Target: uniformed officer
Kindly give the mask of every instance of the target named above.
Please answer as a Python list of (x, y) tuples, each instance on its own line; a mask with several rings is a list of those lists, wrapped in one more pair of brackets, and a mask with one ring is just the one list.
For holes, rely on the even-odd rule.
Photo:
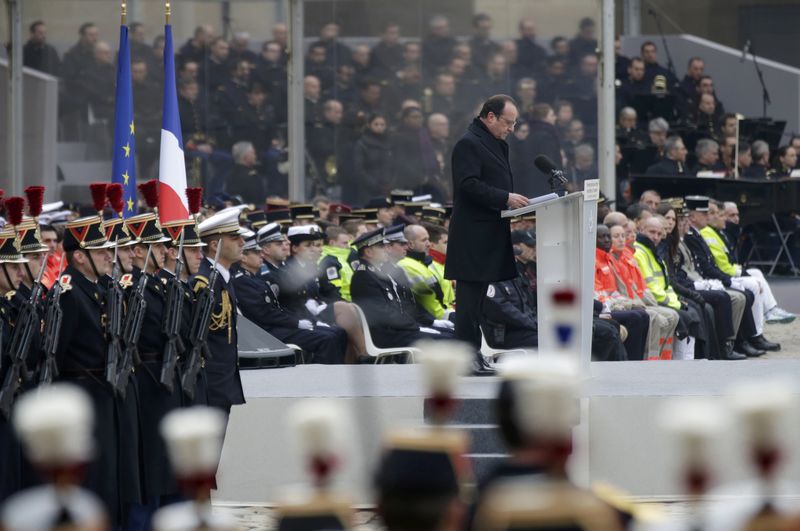
[(408, 242), (406, 257), (399, 261), (398, 265), (404, 269), (410, 278), (412, 289), (419, 304), (427, 311), (437, 319), (447, 318), (454, 309), (444, 303), (444, 295), (438, 279), (430, 268), (433, 260), (428, 253), (430, 249), (430, 240), (426, 229), (419, 225), (410, 225), (405, 228), (405, 235)]
[(299, 455), (301, 461), (311, 473), (310, 481), (311, 485), (293, 489), (291, 493), (283, 494), (275, 509), (276, 529), (280, 531), (303, 531), (313, 529), (333, 531), (351, 529), (353, 516), (352, 502), (346, 495), (336, 492), (332, 485), (334, 477), (343, 462), (347, 462), (347, 450), (353, 447), (347, 439), (353, 427), (347, 410), (339, 403), (324, 399), (307, 399), (294, 404), (287, 414), (289, 431), (292, 442), (291, 446)]
[[(0, 285), (0, 322), (2, 326), (0, 333), (3, 348), (0, 361), (0, 383), (4, 381), (12, 363), (12, 356), (9, 350), (16, 314), (16, 310), (11, 301), (23, 278), (26, 259), (18, 252), (19, 242), (13, 229), (9, 227), (0, 232)], [(0, 414), (0, 454), (3, 460), (3, 464), (0, 468), (0, 502), (20, 489), (22, 485), (21, 457), (19, 444), (9, 420)]]
[(273, 223), (264, 226), (261, 230), (245, 241), (242, 260), (235, 266), (233, 283), (236, 290), (238, 307), (244, 316), (258, 325), (284, 343), (291, 343), (314, 355), (314, 361), (327, 364), (344, 363), (347, 345), (347, 332), (336, 326), (317, 326), (309, 319), (299, 319), (286, 312), (279, 301), (276, 292), (280, 289), (271, 274), (260, 275), (263, 262), (261, 247), (282, 238), (279, 225)]
[(112, 527), (119, 525), (123, 517), (123, 501), (120, 497), (120, 487), (123, 483), (119, 470), (120, 446), (119, 412), (124, 406), (105, 379), (106, 352), (104, 292), (97, 281), (111, 270), (113, 242), (108, 242), (103, 231), (102, 220), (99, 216), (89, 216), (66, 223), (62, 245), (68, 265), (59, 281), (64, 291), (60, 299), (62, 320), (56, 357), (60, 379), (78, 385), (90, 395), (95, 413), (95, 437), (97, 444), (94, 461), (88, 466), (84, 485), (99, 496), (105, 504)]
[[(206, 246), (199, 238), (196, 219), (188, 219), (169, 222), (162, 225), (163, 232), (171, 241), (165, 242), (166, 250), (164, 266), (158, 273), (159, 278), (168, 282), (170, 278), (174, 278), (178, 258), (184, 262), (181, 271), (181, 285), (184, 289), (184, 301), (181, 322), (181, 334), (185, 347), (189, 347), (191, 339), (190, 335), (194, 313), (194, 294), (188, 282), (192, 275), (196, 274), (204, 258), (202, 249)], [(205, 369), (205, 360), (202, 360), (192, 400), (187, 396), (183, 397), (184, 405), (208, 405), (208, 384)], [(185, 370), (188, 358), (185, 354), (180, 361), (181, 371)], [(180, 248), (181, 238), (183, 238), (183, 249), (181, 254)]]
[(398, 265), (399, 261), (406, 257), (408, 241), (405, 236), (405, 225), (398, 225), (384, 229), (385, 248), (388, 260), (381, 266), (381, 272), (387, 275), (395, 282), (401, 302), (406, 313), (413, 316), (420, 326), (433, 328), (448, 338), (452, 338), (454, 327), (453, 321), (445, 319), (437, 319), (418, 303), (412, 289), (412, 283), (405, 270)]
[(465, 484), (472, 481), (472, 470), (467, 456), (470, 443), (467, 433), (456, 429), (439, 429), (452, 415), (455, 399), (455, 387), (459, 380), (471, 367), (473, 353), (462, 345), (445, 341), (421, 342), (418, 360), (421, 364), (432, 418), (436, 426), (395, 429), (386, 435), (381, 459), (376, 475), (377, 511), (389, 531), (463, 529), (466, 512), (463, 501)]
[(334, 286), (338, 288), (342, 298), (347, 301), (351, 301), (350, 290), (350, 283), (353, 273), (353, 268), (348, 260), (353, 250), (350, 244), (351, 240), (350, 234), (341, 227), (331, 226), (325, 230), (325, 244), (322, 248), (322, 254), (319, 264), (322, 273)]
[(203, 406), (195, 406), (190, 408), (172, 411), (164, 419), (161, 425), (161, 432), (165, 441), (174, 473), (182, 487), (183, 494), (189, 501), (168, 505), (160, 509), (153, 517), (153, 530), (158, 531), (231, 531), (238, 529), (234, 522), (223, 514), (215, 513), (211, 508), (210, 491), (215, 484), (215, 475), (222, 448), (226, 425), (225, 415), (219, 409)]
[(486, 336), (486, 341), (491, 347), (508, 349), (519, 348), (538, 348), (538, 332), (536, 316), (529, 303), (527, 294), (520, 277), (514, 279), (490, 283), (487, 289), (487, 297), (482, 309), (483, 313), (482, 327)]
[(93, 418), (92, 402), (80, 388), (65, 384), (54, 384), (35, 393), (30, 393), (21, 398), (15, 407), (14, 423), (17, 434), (24, 444), (26, 455), (45, 476), (46, 485), (23, 491), (10, 498), (0, 513), (0, 528), (9, 531), (18, 531), (78, 529), (86, 531), (101, 531), (110, 527), (101, 502), (95, 495), (80, 486), (82, 468), (92, 459), (95, 443), (92, 438)]
[(578, 488), (569, 481), (566, 466), (572, 447), (572, 429), (579, 423), (579, 377), (576, 363), (563, 355), (541, 355), (537, 356), (522, 355), (511, 356), (500, 363), (502, 380), (496, 405), (496, 412), (501, 431), (511, 450), (511, 456), (496, 468), (481, 485), (475, 512), (473, 530), (502, 530), (535, 528), (612, 530), (622, 528), (616, 513), (591, 493)]
[(351, 289), (354, 303), (360, 306), (367, 319), (374, 343), (379, 347), (401, 347), (410, 346), (419, 339), (434, 338), (441, 335), (438, 331), (419, 326), (414, 317), (403, 306), (396, 283), (388, 276), (380, 271), (387, 259), (383, 229), (376, 229), (361, 236), (352, 243), (359, 252), (359, 266), (354, 274)]
[(430, 243), (429, 255), (431, 256), (432, 260), (429, 267), (438, 280), (443, 296), (443, 304), (447, 307), (454, 307), (455, 301), (455, 290), (452, 281), (444, 277), (444, 265), (446, 260), (448, 240), (449, 238), (447, 229), (439, 224), (423, 223), (422, 225), (428, 232)]
[(171, 377), (171, 390), (161, 383), (161, 374), (164, 363), (164, 353), (168, 338), (162, 330), (163, 324), (167, 318), (167, 293), (166, 284), (157, 274), (165, 263), (166, 249), (164, 244), (171, 240), (162, 232), (156, 213), (145, 213), (125, 219), (125, 225), (135, 238), (132, 277), (133, 287), (138, 284), (141, 276), (146, 275), (144, 295), (146, 304), (141, 333), (137, 347), (141, 363), (134, 373), (140, 402), (139, 413), (141, 439), (142, 481), (144, 501), (147, 508), (139, 515), (144, 518), (158, 507), (162, 499), (177, 493), (177, 485), (170, 469), (165, 447), (158, 430), (161, 421), (168, 412), (181, 406), (182, 400), (177, 370)]
[[(213, 358), (206, 361), (206, 373), (208, 380), (208, 401), (210, 406), (220, 408), (228, 415), (232, 406), (245, 403), (239, 374), (236, 321), (236, 299), (230, 269), (233, 264), (241, 260), (244, 242), (241, 235), (245, 232), (238, 224), (239, 209), (225, 209), (210, 217), (199, 224), (198, 228), (201, 239), (207, 246), (204, 248), (205, 258), (200, 264), (198, 272), (189, 280), (195, 292), (209, 285), (213, 267), (217, 269), (218, 273), (214, 284), (209, 287), (213, 290), (215, 303), (212, 313), (208, 336), (208, 346)], [(215, 261), (218, 246), (220, 247), (219, 258)]]
[(313, 211), (313, 205), (309, 204), (296, 204), (289, 207), (289, 209), (294, 226), (313, 225), (315, 217)]

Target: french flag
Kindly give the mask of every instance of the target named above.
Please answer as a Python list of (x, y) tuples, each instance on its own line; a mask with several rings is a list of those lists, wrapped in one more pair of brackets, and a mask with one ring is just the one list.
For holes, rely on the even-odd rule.
[(189, 218), (188, 203), (185, 193), (187, 184), (183, 145), (177, 95), (175, 65), (171, 24), (165, 24), (165, 31), (164, 68), (165, 66), (162, 126), (161, 135), (159, 171), (159, 189), (158, 210), (161, 223), (177, 220), (184, 220)]

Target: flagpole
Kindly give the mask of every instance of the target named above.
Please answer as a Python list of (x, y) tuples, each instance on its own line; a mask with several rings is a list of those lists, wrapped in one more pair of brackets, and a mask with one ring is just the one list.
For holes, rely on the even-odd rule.
[(170, 24), (171, 10), (171, 5), (169, 1), (165, 2), (165, 24), (168, 25)]
[(127, 22), (127, 4), (124, 0), (121, 4), (121, 23), (120, 21), (121, 26), (125, 26)]

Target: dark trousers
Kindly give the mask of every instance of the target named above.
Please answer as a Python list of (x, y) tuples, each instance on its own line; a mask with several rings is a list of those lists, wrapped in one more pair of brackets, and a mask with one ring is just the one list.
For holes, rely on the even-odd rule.
[(346, 332), (341, 328), (334, 326), (329, 328), (317, 327), (313, 331), (304, 329), (274, 328), (268, 331), (283, 342), (295, 344), (304, 350), (314, 354), (313, 362), (323, 364), (345, 364), (345, 354), (348, 340)]
[(649, 316), (644, 310), (631, 310), (629, 311), (617, 311), (611, 312), (612, 319), (625, 326), (628, 332), (628, 336), (624, 343), (625, 348), (628, 360), (643, 360), (647, 345), (646, 344), (649, 327)]
[(748, 290), (736, 290), (744, 294), (746, 298), (745, 310), (741, 322), (736, 340), (740, 341), (749, 339), (757, 335), (757, 332), (754, 319), (752, 313), (752, 308), (754, 301), (754, 294)]
[(733, 319), (731, 300), (725, 291), (721, 290), (701, 290), (697, 292), (702, 296), (706, 303), (712, 306), (714, 314), (716, 332), (719, 343), (723, 343), (734, 336)]
[(481, 343), (481, 335), (480, 322), (482, 314), (482, 309), (488, 287), (489, 282), (481, 282), (458, 280), (456, 284), (456, 294), (457, 308), (455, 320), (455, 339), (468, 343), (474, 347), (476, 353), (480, 351)]

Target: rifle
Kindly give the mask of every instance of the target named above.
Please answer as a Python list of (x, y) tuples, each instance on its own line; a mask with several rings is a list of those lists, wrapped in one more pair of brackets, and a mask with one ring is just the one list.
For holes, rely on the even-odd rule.
[(123, 329), (122, 341), (124, 345), (122, 360), (117, 376), (114, 387), (121, 397), (125, 398), (128, 380), (134, 366), (141, 363), (138, 352), (138, 343), (147, 305), (144, 294), (147, 283), (147, 267), (153, 246), (148, 246), (148, 249), (141, 275), (129, 302)]
[(191, 344), (191, 348), (185, 370), (181, 378), (181, 384), (185, 394), (190, 400), (194, 400), (197, 377), (205, 359), (211, 359), (211, 353), (207, 345), (207, 339), (211, 316), (215, 302), (213, 289), (218, 273), (217, 264), (221, 250), (222, 238), (217, 241), (217, 247), (208, 285), (198, 292), (196, 298), (193, 309), (192, 320), (189, 338)]
[(178, 353), (184, 351), (184, 346), (180, 336), (180, 331), (184, 291), (180, 278), (183, 264), (182, 259), (185, 232), (181, 230), (181, 235), (175, 269), (175, 276), (169, 280), (167, 288), (166, 310), (162, 324), (162, 331), (167, 337), (167, 342), (164, 351), (160, 381), (171, 394), (175, 388), (173, 384), (178, 358)]
[(16, 320), (10, 346), (10, 354), (12, 358), (12, 363), (0, 388), (0, 411), (6, 419), (10, 418), (13, 400), (23, 381), (30, 378), (26, 365), (27, 358), (34, 331), (34, 325), (36, 330), (40, 329), (41, 325), (37, 304), (41, 301), (42, 291), (41, 279), (45, 268), (43, 263), (38, 275), (32, 286), (30, 297), (21, 308)]
[[(44, 335), (42, 343), (42, 350), (45, 358), (40, 370), (39, 384), (50, 384), (54, 378), (58, 376), (58, 370), (55, 355), (57, 349), (62, 320), (62, 311), (60, 307), (60, 299), (63, 289), (60, 282), (55, 282), (49, 294), (47, 310), (45, 316), (45, 322)], [(62, 253), (59, 268), (59, 272), (63, 263), (64, 255)]]
[(118, 249), (115, 245), (114, 264), (106, 298), (107, 318), (105, 328), (107, 347), (105, 377), (107, 382), (116, 388), (119, 364), (122, 358), (122, 351), (120, 341), (122, 329), (123, 297), (122, 290), (118, 282), (120, 270), (118, 259)]

